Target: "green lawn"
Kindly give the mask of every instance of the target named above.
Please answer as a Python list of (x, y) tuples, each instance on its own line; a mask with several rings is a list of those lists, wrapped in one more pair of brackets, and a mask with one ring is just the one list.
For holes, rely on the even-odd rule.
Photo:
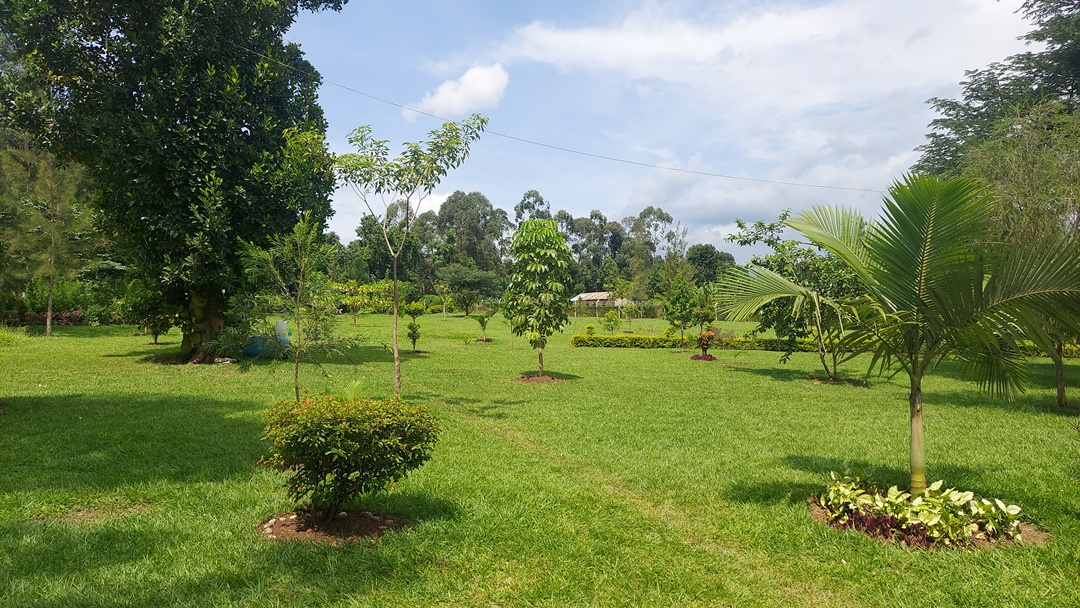
[[(905, 378), (872, 379), (870, 387), (815, 383), (816, 357), (798, 354), (782, 365), (776, 352), (717, 353), (719, 362), (697, 362), (677, 351), (570, 348), (569, 333), (554, 336), (545, 353), (545, 368), (565, 382), (539, 385), (514, 381), (537, 366), (535, 353), (496, 317), (487, 330), (493, 344), (472, 343), (481, 328), (471, 319), (423, 316), (422, 355), (404, 355), (403, 383), (406, 399), (431, 405), (444, 429), (432, 460), (390, 492), (366, 501), (365, 508), (400, 514), (412, 524), (377, 541), (330, 546), (272, 541), (257, 535), (256, 524), (289, 505), (278, 473), (258, 467), (263, 412), (276, 400), (291, 396), (291, 367), (283, 362), (199, 367), (157, 364), (153, 357), (176, 353), (176, 330), (155, 347), (129, 327), (57, 328), (55, 338), (25, 337), (0, 348), (0, 606), (720, 606), (1080, 606), (1080, 444), (1076, 412), (1056, 410), (1049, 361), (1034, 361), (1035, 389), (1012, 404), (984, 397), (948, 363), (924, 383), (930, 478), (1016, 503), (1053, 537), (1048, 547), (1019, 546), (980, 551), (914, 551), (820, 526), (807, 516), (807, 498), (824, 487), (829, 471), (855, 465), (876, 481), (903, 484), (907, 481), (907, 407)], [(301, 379), (310, 391), (339, 391), (358, 377), (372, 396), (391, 393), (391, 356), (377, 343), (389, 340), (389, 318), (371, 315), (341, 329), (373, 337), (346, 360), (304, 366)], [(1066, 369), (1074, 401), (1080, 362)], [(845, 367), (850, 378), (862, 375), (864, 360)]]

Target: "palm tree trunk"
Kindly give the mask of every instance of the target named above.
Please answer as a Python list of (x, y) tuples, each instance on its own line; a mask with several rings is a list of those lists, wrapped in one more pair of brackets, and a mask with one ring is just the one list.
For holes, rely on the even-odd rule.
[(910, 441), (910, 491), (913, 496), (920, 494), (926, 489), (926, 465), (922, 409), (921, 373), (913, 372), (910, 377), (911, 385), (909, 397), (911, 430)]
[(1063, 345), (1060, 341), (1056, 343), (1056, 352), (1057, 356), (1054, 360), (1055, 376), (1057, 391), (1057, 401), (1059, 406), (1063, 408), (1067, 406), (1065, 387), (1063, 355)]

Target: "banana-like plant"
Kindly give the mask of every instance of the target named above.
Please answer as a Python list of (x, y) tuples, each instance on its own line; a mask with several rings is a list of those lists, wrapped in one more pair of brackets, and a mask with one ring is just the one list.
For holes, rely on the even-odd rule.
[(859, 322), (842, 337), (845, 344), (874, 350), (870, 367), (884, 371), (897, 366), (909, 376), (911, 493), (920, 494), (926, 487), (922, 379), (946, 356), (962, 360), (984, 390), (1010, 399), (1027, 384), (1025, 360), (1018, 342), (1029, 339), (1047, 353), (1054, 349), (1055, 332), (1080, 332), (1080, 240), (1064, 237), (1004, 247), (997, 242), (987, 197), (975, 181), (909, 174), (890, 188), (880, 219), (868, 225), (857, 211), (826, 207), (815, 208), (786, 223), (847, 264), (867, 290), (855, 308)]

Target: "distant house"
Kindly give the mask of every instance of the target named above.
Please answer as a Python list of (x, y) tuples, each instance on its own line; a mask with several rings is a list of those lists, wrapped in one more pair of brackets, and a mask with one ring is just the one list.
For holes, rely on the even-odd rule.
[(607, 308), (611, 307), (620, 308), (633, 302), (625, 298), (613, 298), (612, 292), (584, 292), (570, 299), (571, 304), (575, 304), (580, 303), (585, 306), (592, 307), (596, 312), (600, 308)]

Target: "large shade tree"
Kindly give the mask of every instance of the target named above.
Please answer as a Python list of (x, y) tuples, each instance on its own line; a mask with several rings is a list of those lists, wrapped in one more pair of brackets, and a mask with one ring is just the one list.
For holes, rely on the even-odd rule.
[(8, 0), (0, 5), (0, 29), (21, 64), (20, 78), (3, 81), (4, 118), (31, 133), (60, 156), (82, 162), (98, 187), (97, 200), (115, 243), (128, 264), (142, 279), (162, 285), (167, 297), (186, 308), (183, 352), (196, 361), (210, 357), (205, 346), (223, 326), (224, 292), (240, 280), (240, 240), (262, 245), (273, 235), (289, 231), (305, 208), (320, 222), (330, 215), (329, 197), (334, 187), (331, 158), (322, 139), (326, 124), (315, 97), (320, 78), (296, 46), (282, 39), (300, 10), (340, 9), (345, 0), (268, 0), (256, 3), (227, 0), (94, 0), (43, 2), (36, 0)]
[(945, 356), (961, 359), (983, 388), (1007, 397), (1024, 388), (1027, 380), (1021, 341), (1032, 340), (1043, 349), (1053, 348), (1055, 330), (1076, 332), (1080, 327), (1080, 243), (1064, 239), (1030, 241), (1001, 246), (991, 214), (993, 208), (973, 180), (910, 175), (891, 186), (879, 221), (868, 224), (858, 212), (819, 206), (786, 223), (850, 266), (867, 292), (858, 304), (860, 325), (843, 338), (855, 350), (869, 346), (873, 349), (872, 367), (899, 367), (909, 378), (911, 491), (917, 494), (926, 488), (926, 464), (923, 425), (923, 379)]

